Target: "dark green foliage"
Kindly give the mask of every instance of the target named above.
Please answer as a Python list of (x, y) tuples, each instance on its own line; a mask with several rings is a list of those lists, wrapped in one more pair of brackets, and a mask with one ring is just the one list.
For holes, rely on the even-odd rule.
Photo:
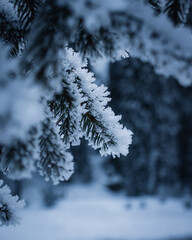
[(101, 28), (99, 32), (99, 36), (101, 40), (103, 43), (103, 47), (105, 55), (110, 57), (113, 58), (113, 52), (115, 52), (115, 48), (117, 39), (116, 38), (115, 33), (111, 32), (110, 30), (105, 28)]
[(12, 56), (16, 56), (21, 50), (21, 45), (25, 43), (24, 42), (25, 36), (31, 25), (40, 5), (41, 1), (39, 0), (15, 0), (14, 5), (15, 3), (15, 10), (18, 15), (18, 20), (16, 17), (13, 21), (13, 17), (9, 16), (6, 12), (0, 11), (0, 38), (1, 38), (7, 43), (9, 43), (13, 45), (12, 51), (11, 51), (10, 55)]
[(81, 20), (78, 26), (78, 30), (76, 33), (75, 39), (74, 43), (75, 49), (81, 53), (83, 58), (84, 58), (87, 56), (100, 57), (102, 56), (100, 52), (101, 46), (101, 40), (98, 35), (98, 34), (93, 33), (89, 33), (84, 27), (82, 22)]
[(156, 12), (157, 14), (158, 12), (158, 14), (162, 12), (161, 5), (161, 1), (159, 0), (148, 0), (148, 2)]
[(41, 3), (41, 0), (15, 0), (14, 4), (17, 9), (20, 26), (24, 34), (29, 29), (38, 10)]
[(2, 205), (1, 203), (2, 206), (0, 206), (0, 218), (2, 222), (9, 222), (10, 218), (11, 220), (12, 214), (9, 210), (8, 206), (5, 204)]
[(10, 55), (12, 56), (16, 56), (19, 51), (19, 45), (21, 42), (22, 36), (22, 32), (18, 24), (17, 25), (17, 20), (13, 21), (10, 22), (10, 20), (7, 16), (5, 12), (0, 11), (0, 37), (3, 41), (4, 42), (12, 45), (12, 49)]
[[(113, 140), (113, 136), (110, 136), (107, 132), (107, 128), (104, 127), (101, 121), (101, 119), (97, 119), (89, 112), (87, 112), (83, 117), (81, 122), (81, 126), (83, 130), (85, 133), (86, 137), (90, 137), (91, 139), (94, 143), (94, 145), (99, 146), (105, 151), (111, 146), (116, 144), (114, 138)], [(106, 139), (110, 139), (107, 141), (106, 143)]]
[(24, 65), (34, 64), (33, 68), (34, 78), (38, 83), (42, 84), (45, 88), (50, 88), (49, 79), (57, 76), (58, 66), (58, 51), (65, 45), (68, 38), (68, 28), (65, 22), (70, 14), (69, 10), (66, 8), (59, 8), (55, 6), (54, 2), (48, 1), (50, 2), (46, 4), (42, 4), (40, 8), (30, 32), (27, 39), (28, 43), (26, 49), (24, 53)]
[[(63, 81), (64, 86), (62, 94), (56, 94), (53, 102), (52, 103), (54, 113), (57, 120), (57, 124), (60, 128), (60, 134), (65, 144), (70, 143), (70, 136), (76, 131), (78, 131), (78, 126), (76, 122), (74, 122), (75, 119), (70, 117), (70, 113), (75, 109), (75, 104), (76, 104), (75, 100), (70, 93), (70, 85), (69, 85)], [(115, 145), (115, 140), (113, 140), (113, 136), (110, 136), (107, 132), (107, 128), (103, 127), (102, 119), (96, 118), (91, 112), (93, 100), (91, 99), (89, 95), (84, 92), (81, 92), (82, 96), (86, 96), (89, 100), (81, 103), (83, 106), (85, 103), (85, 109), (90, 110), (83, 114), (82, 113), (80, 126), (82, 131), (84, 132), (86, 137), (91, 139), (94, 143), (94, 145), (98, 146), (102, 146), (102, 149), (107, 150), (110, 145)], [(77, 84), (80, 84), (80, 79), (77, 79)], [(107, 143), (105, 140), (107, 137), (109, 140)]]
[(150, 4), (157, 14), (164, 13), (162, 12), (166, 13), (175, 26), (177, 26), (180, 24), (192, 25), (190, 24), (191, 12), (192, 11), (191, 8), (192, 4), (191, 0), (151, 0), (147, 0), (149, 4)]
[(101, 57), (106, 56), (113, 57), (113, 53), (115, 52), (116, 41), (115, 43), (116, 36), (113, 32), (106, 28), (101, 27), (98, 31), (90, 32), (85, 29), (82, 19), (80, 22), (78, 26), (77, 25), (76, 33), (74, 37), (75, 41), (71, 43), (77, 51), (80, 52), (83, 58), (90, 57)]
[(64, 87), (61, 93), (59, 94), (55, 94), (54, 100), (52, 102), (50, 107), (51, 107), (57, 120), (56, 124), (59, 126), (60, 130), (60, 135), (64, 143), (67, 144), (70, 142), (70, 137), (74, 131), (75, 131), (78, 126), (77, 125), (74, 121), (76, 119), (72, 119), (70, 116), (70, 112), (74, 109), (75, 109), (75, 100), (70, 92), (70, 84), (67, 84), (63, 79), (63, 85)]
[(50, 115), (42, 122), (41, 127), (41, 133), (39, 137), (40, 158), (37, 164), (38, 167), (41, 175), (45, 177), (46, 181), (47, 180), (51, 179), (55, 185), (59, 183), (59, 181), (68, 180), (71, 175), (72, 175), (73, 171), (73, 166), (72, 162), (73, 158), (71, 154), (67, 152), (65, 152), (64, 145), (61, 145), (60, 139), (53, 119)]
[(187, 2), (190, 2), (186, 0), (186, 3), (185, 1), (177, 0), (166, 0), (165, 8), (164, 10), (168, 15), (175, 25), (177, 25), (181, 23), (185, 23), (186, 19), (187, 10), (189, 3)]

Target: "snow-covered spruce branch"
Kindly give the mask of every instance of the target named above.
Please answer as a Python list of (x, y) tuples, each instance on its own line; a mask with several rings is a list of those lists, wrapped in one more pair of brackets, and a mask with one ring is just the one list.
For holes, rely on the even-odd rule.
[(4, 225), (8, 226), (9, 225), (15, 225), (19, 223), (20, 222), (20, 218), (19, 214), (21, 210), (25, 205), (24, 201), (19, 200), (18, 196), (12, 196), (11, 193), (10, 188), (7, 186), (2, 186), (4, 181), (0, 180), (0, 226)]
[(61, 93), (56, 94), (52, 102), (52, 109), (57, 120), (57, 124), (61, 130), (59, 132), (64, 143), (67, 148), (70, 148), (70, 144), (74, 146), (80, 144), (80, 140), (83, 136), (83, 132), (81, 130), (80, 123), (82, 116), (82, 114), (86, 112), (82, 106), (87, 99), (81, 94), (75, 81), (76, 75), (73, 71), (71, 66), (66, 65), (66, 60), (62, 61), (63, 59), (61, 57), (61, 71), (58, 75), (60, 76), (62, 83), (62, 88), (63, 88)]
[(110, 99), (108, 97), (109, 93), (104, 85), (102, 85), (99, 87), (94, 83), (95, 79), (92, 73), (89, 73), (87, 69), (78, 67), (77, 71), (77, 75), (76, 80), (81, 92), (88, 98), (84, 106), (87, 111), (83, 116), (81, 122), (81, 126), (84, 131), (85, 136), (91, 146), (95, 149), (100, 149), (101, 155), (106, 155), (111, 154), (113, 157), (123, 155), (128, 155), (128, 147), (131, 143), (131, 139), (132, 133), (121, 125), (119, 122), (121, 120), (121, 116), (116, 116), (110, 107), (107, 107), (107, 104)]
[[(128, 154), (128, 148), (131, 143), (131, 132), (125, 128), (119, 123), (121, 116), (115, 116), (115, 115), (111, 108), (106, 106), (110, 99), (108, 96), (109, 94), (106, 87), (102, 84), (99, 88), (95, 83), (95, 79), (92, 73), (87, 70), (87, 63), (82, 63), (80, 56), (71, 49), (67, 49), (65, 55), (61, 56), (61, 64), (63, 64), (63, 78), (65, 82), (63, 86), (64, 90), (61, 94), (56, 94), (55, 105), (55, 113), (59, 127), (60, 125), (60, 133), (63, 137), (66, 144), (67, 133), (65, 133), (67, 130), (66, 125), (71, 129), (71, 137), (77, 141), (68, 140), (72, 145), (76, 145), (81, 137), (85, 136), (91, 146), (95, 149), (100, 149), (101, 155), (111, 154), (113, 157)], [(64, 102), (67, 108), (64, 108)], [(73, 129), (77, 130), (73, 133)], [(72, 98), (69, 98), (71, 94)], [(69, 101), (66, 103), (63, 101)], [(69, 112), (68, 106), (70, 110)]]

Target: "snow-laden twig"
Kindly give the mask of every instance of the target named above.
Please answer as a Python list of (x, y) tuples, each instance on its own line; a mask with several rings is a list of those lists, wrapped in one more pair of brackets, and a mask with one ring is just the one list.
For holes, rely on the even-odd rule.
[(10, 189), (7, 185), (3, 186), (3, 182), (4, 181), (0, 180), (0, 223), (1, 227), (3, 225), (9, 226), (7, 225), (15, 225), (19, 223), (20, 222), (20, 218), (19, 214), (21, 210), (25, 205), (24, 201), (23, 200), (19, 200), (18, 196), (12, 196), (11, 193)]

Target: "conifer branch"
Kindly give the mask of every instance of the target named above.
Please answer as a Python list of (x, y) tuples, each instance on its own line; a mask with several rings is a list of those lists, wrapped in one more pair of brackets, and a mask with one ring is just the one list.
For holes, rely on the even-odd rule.
[(37, 131), (34, 127), (29, 131), (28, 136), (28, 141), (24, 142), (23, 142), (19, 140), (14, 144), (9, 146), (7, 145), (3, 146), (2, 150), (2, 154), (0, 156), (0, 167), (1, 171), (5, 174), (11, 179), (15, 179), (30, 178), (32, 173), (35, 169), (34, 165), (35, 161), (34, 152), (35, 146), (35, 142)]
[(19, 51), (19, 47), (22, 40), (22, 32), (19, 25), (18, 26), (18, 22), (17, 18), (15, 18), (6, 13), (5, 9), (0, 9), (0, 38), (4, 43), (12, 45), (12, 48), (10, 54), (12, 56), (16, 56)]
[(30, 29), (28, 28), (30, 28), (34, 18), (37, 13), (39, 8), (41, 4), (41, 0), (15, 0), (14, 5), (17, 10), (20, 26), (22, 30), (24, 33)]
[(165, 11), (174, 24), (176, 26), (181, 23), (185, 23), (187, 18), (187, 15), (189, 11), (189, 9), (192, 3), (191, 4), (189, 0), (184, 1), (178, 0), (166, 0), (165, 2), (164, 13)]
[(60, 180), (61, 181), (68, 180), (73, 173), (74, 171), (73, 157), (70, 153), (65, 151), (65, 145), (61, 142), (57, 127), (55, 124), (54, 120), (51, 116), (51, 114), (47, 115), (46, 119), (42, 122), (41, 127), (41, 132), (39, 138), (40, 158), (37, 165), (39, 169), (40, 174), (45, 177), (46, 180), (52, 180), (54, 184), (58, 184)]
[(20, 218), (19, 214), (21, 210), (25, 205), (25, 203), (23, 200), (19, 200), (18, 196), (12, 196), (11, 193), (10, 189), (7, 185), (3, 186), (3, 182), (4, 181), (0, 180), (0, 226), (4, 226), (15, 225), (19, 223), (20, 222)]

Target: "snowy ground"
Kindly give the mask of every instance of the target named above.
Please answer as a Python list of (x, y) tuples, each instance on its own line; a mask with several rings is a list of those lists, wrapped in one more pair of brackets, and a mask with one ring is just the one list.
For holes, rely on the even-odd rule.
[(73, 186), (67, 190), (67, 194), (66, 198), (58, 203), (54, 208), (50, 209), (34, 206), (24, 210), (22, 213), (23, 218), (20, 226), (14, 227), (2, 227), (0, 230), (0, 240), (155, 240), (192, 239), (192, 214), (192, 210), (185, 209), (179, 200), (169, 200), (162, 204), (157, 199), (149, 198), (136, 199), (130, 198), (128, 199), (122, 196), (116, 196), (106, 192), (100, 188), (91, 186), (87, 187)]

